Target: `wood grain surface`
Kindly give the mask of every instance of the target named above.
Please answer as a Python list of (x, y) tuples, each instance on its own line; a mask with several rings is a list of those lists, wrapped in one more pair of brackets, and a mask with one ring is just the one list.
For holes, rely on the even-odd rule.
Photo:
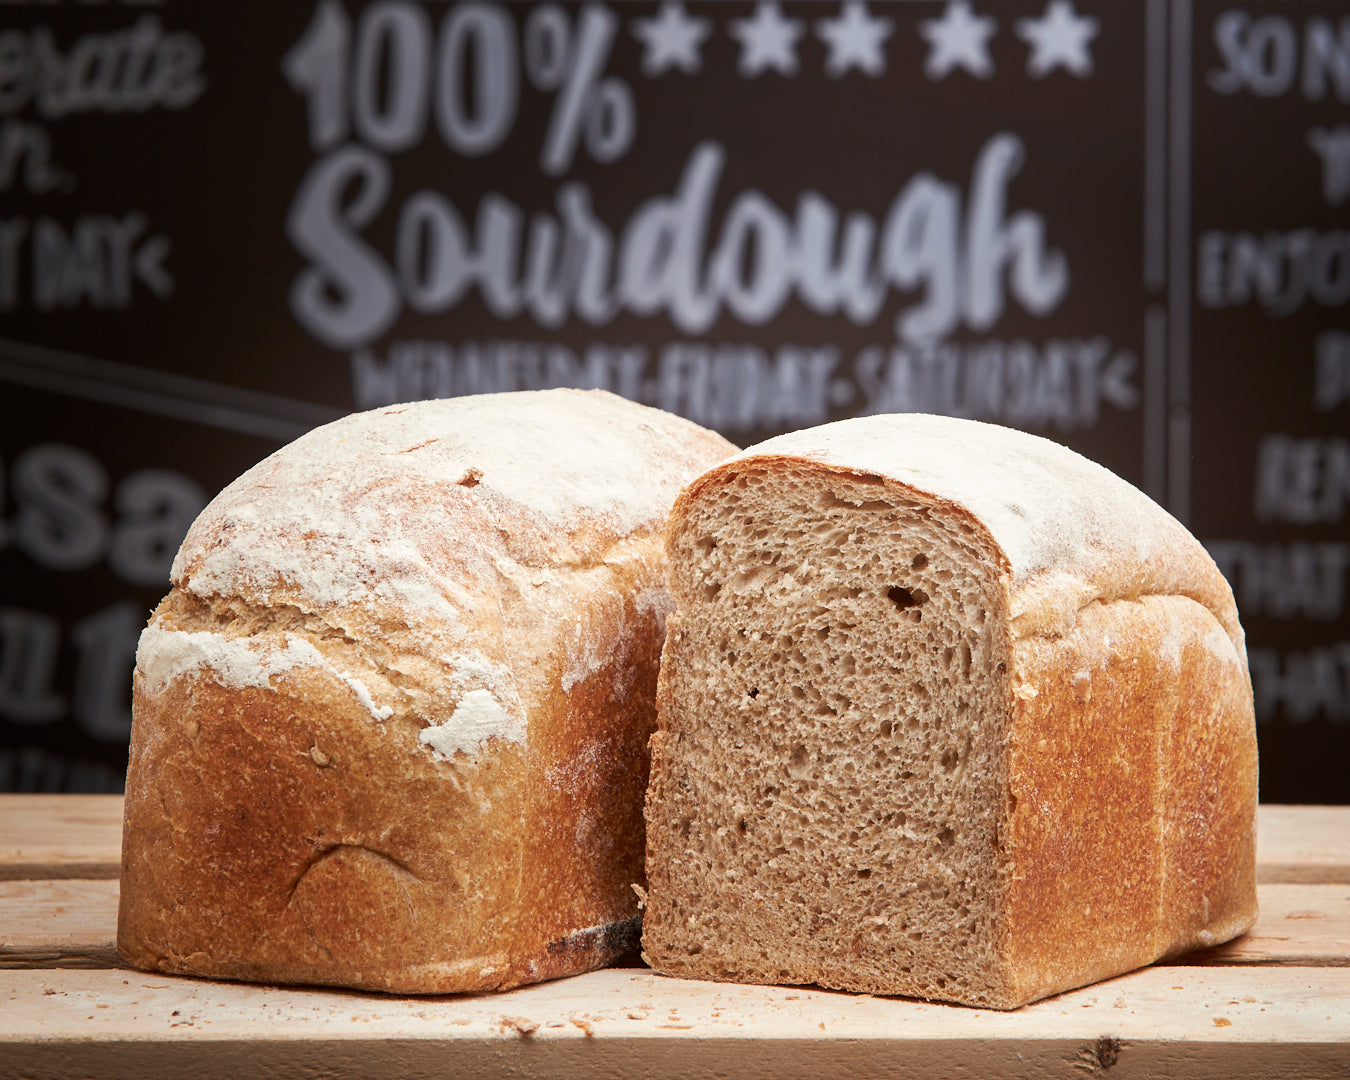
[(118, 795), (30, 795), (0, 794), (0, 880), (48, 878), (117, 879), (119, 871), (122, 822), (122, 797)]
[(1261, 918), (1250, 933), (1233, 942), (1036, 1003), (1010, 1013), (801, 988), (706, 983), (661, 977), (643, 968), (618, 968), (499, 994), (419, 997), (239, 984), (147, 974), (122, 967), (115, 946), (120, 798), (98, 796), (0, 796), (0, 1080), (191, 1078), (230, 1080), (257, 1075), (283, 1080), (474, 1076), (583, 1078), (760, 1077), (778, 1079), (883, 1077), (1072, 1080), (1108, 1072), (1113, 1080), (1140, 1078), (1350, 1077), (1350, 808), (1261, 807), (1259, 842)]
[[(122, 965), (115, 946), (118, 891), (116, 880), (0, 881), (0, 910), (5, 916), (0, 928), (0, 968), (33, 967), (102, 967)], [(1350, 966), (1350, 885), (1259, 885), (1260, 911), (1257, 924), (1247, 935), (1226, 944), (1188, 954), (1170, 963), (1196, 966), (1233, 965)]]

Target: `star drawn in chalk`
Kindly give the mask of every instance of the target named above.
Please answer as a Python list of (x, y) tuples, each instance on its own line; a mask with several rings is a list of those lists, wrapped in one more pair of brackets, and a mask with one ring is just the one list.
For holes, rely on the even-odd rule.
[(659, 76), (671, 68), (677, 68), (686, 74), (696, 74), (701, 68), (701, 45), (711, 32), (710, 19), (690, 16), (681, 2), (664, 2), (657, 17), (634, 19), (631, 32), (645, 45), (641, 69), (649, 77)]
[(768, 70), (774, 70), (786, 76), (796, 75), (799, 66), (796, 54), (796, 42), (805, 32), (802, 20), (785, 18), (778, 1), (758, 3), (753, 18), (731, 20), (730, 33), (742, 44), (738, 68), (743, 77), (754, 77)]
[(957, 68), (962, 68), (978, 78), (988, 78), (995, 72), (988, 50), (989, 41), (997, 30), (997, 22), (992, 16), (974, 14), (968, 0), (955, 0), (948, 4), (940, 19), (926, 20), (920, 23), (920, 33), (929, 43), (930, 47), (924, 70), (930, 80), (939, 80)]
[(1078, 16), (1070, 0), (1050, 0), (1043, 15), (1037, 18), (1018, 19), (1017, 34), (1032, 46), (1032, 52), (1028, 60), (1028, 74), (1039, 79), (1061, 65), (1080, 79), (1092, 75), (1094, 66), (1088, 44), (1100, 31), (1100, 21), (1093, 16)]
[(825, 67), (826, 73), (832, 77), (840, 77), (853, 67), (857, 67), (869, 76), (878, 77), (885, 72), (884, 42), (894, 31), (893, 19), (871, 15), (864, 0), (845, 0), (839, 15), (835, 18), (816, 20), (816, 35), (827, 45), (829, 52)]

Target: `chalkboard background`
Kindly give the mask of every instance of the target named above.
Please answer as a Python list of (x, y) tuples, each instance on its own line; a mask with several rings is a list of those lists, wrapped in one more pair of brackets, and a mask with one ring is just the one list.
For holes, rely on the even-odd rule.
[(1266, 801), (1350, 801), (1350, 647), (1346, 611), (1350, 550), (1350, 4), (936, 0), (897, 3), (529, 4), (317, 1), (252, 7), (174, 3), (3, 3), (0, 18), (0, 790), (119, 790), (124, 772), (134, 645), (186, 526), (215, 491), (274, 448), (327, 418), (399, 400), (557, 385), (600, 386), (715, 427), (742, 446), (777, 432), (864, 412), (924, 409), (1002, 422), (1063, 441), (1144, 488), (1194, 530), (1232, 581), (1249, 639)]

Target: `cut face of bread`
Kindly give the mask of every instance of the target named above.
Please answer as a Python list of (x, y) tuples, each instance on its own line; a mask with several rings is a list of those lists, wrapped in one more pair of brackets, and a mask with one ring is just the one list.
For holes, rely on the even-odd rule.
[[(803, 433), (744, 453), (696, 481), (677, 505), (668, 542), (675, 604), (663, 657), (647, 810), (649, 899), (644, 921), (644, 956), (658, 971), (695, 978), (824, 986), (1007, 1008), (1242, 931), (1254, 916), (1252, 866), (1255, 757), (1246, 669), (1225, 629), (1203, 605), (1182, 594), (1111, 596), (1072, 558), (1057, 557), (1028, 575), (970, 505), (924, 488), (921, 478), (840, 466), (850, 454)], [(1065, 592), (1092, 597), (1067, 615), (1055, 606)], [(1078, 584), (1045, 584), (1059, 569)], [(1207, 689), (1187, 698), (1194, 679)]]
[(716, 977), (762, 982), (808, 982), (885, 992), (900, 978), (916, 993), (938, 997), (977, 992), (992, 977), (999, 894), (1007, 888), (998, 856), (1007, 688), (1007, 629), (999, 601), (999, 553), (973, 524), (927, 501), (899, 496), (871, 478), (787, 468), (774, 472), (746, 470), (698, 504), (675, 543), (679, 605), (664, 689), (666, 708), (682, 720), (660, 736), (661, 773), (651, 802), (661, 808), (662, 840), (685, 849), (666, 852), (681, 893), (701, 900), (687, 915), (676, 901), (659, 928), (664, 944), (655, 966), (679, 974), (684, 953)]

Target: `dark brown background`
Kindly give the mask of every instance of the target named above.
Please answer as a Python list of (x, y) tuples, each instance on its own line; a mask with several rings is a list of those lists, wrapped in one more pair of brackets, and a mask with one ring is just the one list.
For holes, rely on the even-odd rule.
[[(1035, 315), (1011, 300), (992, 327), (955, 326), (937, 346), (966, 354), (991, 342), (1033, 346), (1042, 374), (1049, 342), (1100, 342), (1124, 389), (1049, 420), (1005, 408), (976, 414), (1060, 439), (1151, 492), (1208, 543), (1234, 582), (1254, 659), (1264, 800), (1343, 802), (1350, 798), (1350, 641), (1345, 610), (1350, 480), (1336, 472), (1350, 432), (1350, 359), (1315, 404), (1317, 342), (1350, 330), (1338, 281), (1350, 292), (1349, 203), (1329, 198), (1308, 130), (1350, 128), (1350, 65), (1336, 82), (1336, 57), (1350, 58), (1350, 3), (1073, 2), (1073, 13), (1098, 20), (1088, 73), (1031, 74), (1018, 20), (1046, 16), (1046, 2), (976, 2), (972, 13), (997, 19), (987, 79), (960, 69), (929, 79), (923, 27), (949, 10), (940, 0), (870, 4), (869, 15), (893, 20), (882, 71), (829, 77), (818, 22), (841, 15), (839, 3), (785, 3), (782, 13), (803, 23), (796, 74), (741, 75), (731, 22), (753, 15), (753, 3), (686, 4), (710, 25), (697, 72), (646, 73), (635, 22), (658, 14), (657, 4), (609, 4), (619, 24), (603, 73), (630, 89), (636, 123), (632, 147), (610, 164), (594, 161), (583, 141), (564, 175), (545, 175), (538, 158), (558, 98), (521, 75), (518, 116), (498, 149), (471, 159), (449, 149), (430, 114), (415, 146), (385, 154), (392, 187), (362, 238), (386, 259), (393, 255), (400, 207), (419, 189), (444, 195), (472, 231), (481, 197), (497, 192), (529, 214), (556, 214), (560, 186), (585, 184), (595, 215), (616, 237), (649, 198), (672, 195), (695, 146), (713, 139), (726, 153), (710, 217), (711, 244), (739, 195), (757, 190), (791, 220), (806, 191), (880, 223), (912, 178), (927, 173), (970, 202), (974, 164), (991, 139), (1010, 133), (1025, 147), (1021, 169), (1008, 184), (1006, 215), (1033, 212), (1069, 265), (1069, 289), (1053, 310)], [(497, 319), (474, 292), (439, 315), (404, 312), (390, 329), (359, 348), (329, 349), (296, 321), (287, 294), (308, 265), (285, 227), (305, 177), (332, 152), (310, 146), (305, 101), (283, 75), (283, 59), (323, 8), (321, 3), (208, 8), (170, 3), (0, 5), (0, 43), (34, 43), (45, 32), (66, 59), (86, 35), (118, 33), (145, 19), (200, 43), (202, 92), (186, 107), (45, 114), (0, 77), (0, 141), (46, 137), (63, 181), (51, 186), (0, 166), (0, 223), (22, 230), (11, 296), (0, 289), (0, 583), (0, 790), (114, 790), (125, 766), (129, 674), (136, 632), (167, 585), (167, 558), (197, 505), (258, 459), (318, 421), (390, 399), (367, 397), (354, 380), (357, 352), (381, 367), (411, 341), (454, 349), (453, 388), (525, 389), (553, 382), (547, 371), (492, 384), (465, 382), (464, 345), (497, 342), (647, 350), (639, 380), (610, 386), (716, 426), (742, 446), (780, 430), (879, 406), (962, 410), (962, 397), (878, 398), (855, 358), (867, 348), (895, 349), (894, 317), (923, 294), (892, 290), (878, 316), (862, 326), (791, 299), (764, 325), (745, 325), (726, 312), (704, 332), (686, 335), (664, 315), (620, 314), (604, 325)], [(31, 241), (40, 227), (69, 239), (80, 223), (137, 214), (169, 245), (161, 264), (174, 286), (166, 297), (133, 275), (128, 302), (115, 308), (74, 284), (63, 302), (39, 305)], [(670, 344), (760, 348), (770, 362), (782, 346), (838, 349), (830, 400), (737, 416), (700, 398), (696, 383), (671, 381), (661, 355)], [(1197, 266), (1202, 236), (1313, 231), (1334, 249), (1325, 294), (1284, 315), (1251, 301), (1207, 305)], [(1312, 457), (1318, 521), (1299, 520), (1297, 499), (1257, 513), (1258, 460), (1288, 445)], [(1306, 70), (1320, 19), (1338, 42), (1320, 84)], [(434, 33), (460, 6), (421, 4)], [(497, 5), (520, 35), (533, 5)], [(1239, 53), (1253, 60), (1247, 83), (1225, 74)], [(404, 379), (403, 395), (423, 396), (441, 383)], [(357, 29), (368, 9), (350, 0), (341, 8)], [(559, 5), (572, 27), (582, 6)]]

